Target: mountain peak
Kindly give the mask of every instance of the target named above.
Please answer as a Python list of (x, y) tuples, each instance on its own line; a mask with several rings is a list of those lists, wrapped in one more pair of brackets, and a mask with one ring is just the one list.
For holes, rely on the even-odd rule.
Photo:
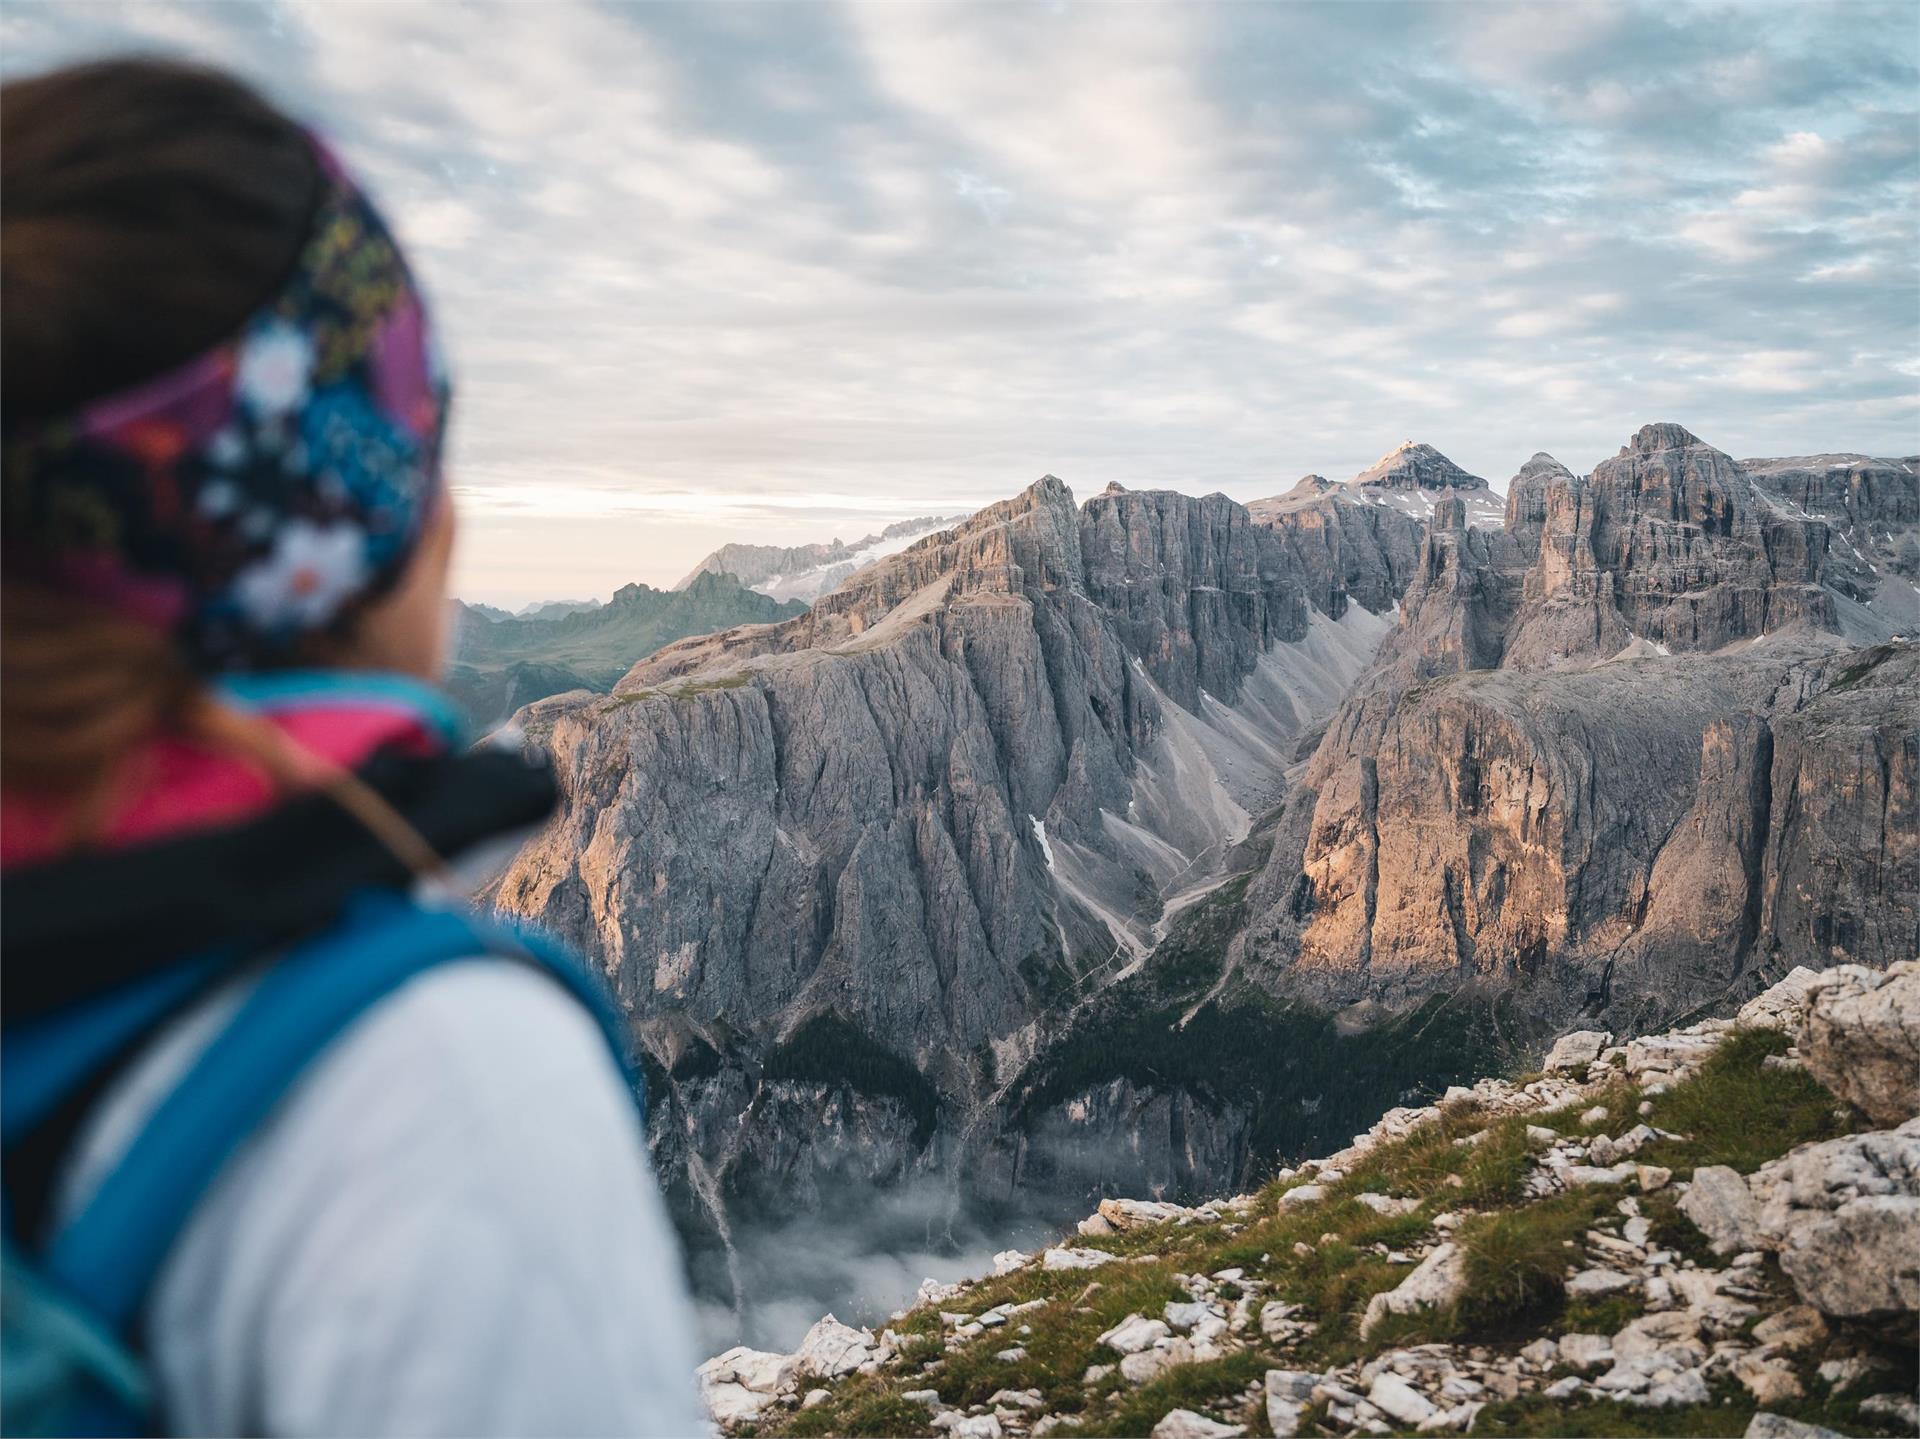
[(1406, 440), (1383, 456), (1372, 466), (1356, 475), (1349, 483), (1356, 486), (1370, 485), (1399, 490), (1487, 489), (1486, 480), (1464, 470), (1432, 446), (1424, 443)]
[(1653, 454), (1665, 450), (1687, 448), (1702, 445), (1702, 440), (1680, 425), (1672, 422), (1657, 422), (1642, 426), (1620, 453)]

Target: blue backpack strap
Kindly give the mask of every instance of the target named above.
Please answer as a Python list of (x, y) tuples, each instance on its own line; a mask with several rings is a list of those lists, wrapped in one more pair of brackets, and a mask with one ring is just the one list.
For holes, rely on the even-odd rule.
[(159, 1106), (82, 1210), (55, 1235), (43, 1262), (48, 1278), (116, 1333), (129, 1329), (171, 1245), (224, 1163), (257, 1128), (311, 1061), (358, 1016), (413, 977), (439, 964), (492, 952), (535, 963), (558, 979), (596, 1014), (622, 1072), (628, 1071), (624, 1042), (603, 988), (585, 968), (551, 943), (456, 912), (423, 908), (396, 894), (364, 895), (341, 924), (272, 962), (238, 1011)]

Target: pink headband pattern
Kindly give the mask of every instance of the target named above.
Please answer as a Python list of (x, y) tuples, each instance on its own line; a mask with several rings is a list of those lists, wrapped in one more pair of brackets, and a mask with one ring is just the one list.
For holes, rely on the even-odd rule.
[(168, 373), (84, 406), (75, 414), (4, 436), (6, 563), (174, 633), (201, 672), (251, 669), (290, 657), (305, 638), (339, 628), (358, 605), (388, 589), (404, 568), (441, 493), (440, 459), (451, 390), (418, 292), (392, 234), (329, 152), (316, 142), (324, 183), (309, 237), (287, 282), (231, 339)]

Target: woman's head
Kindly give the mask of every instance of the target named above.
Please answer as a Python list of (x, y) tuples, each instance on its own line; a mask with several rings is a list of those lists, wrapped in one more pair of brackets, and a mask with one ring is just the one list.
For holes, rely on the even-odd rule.
[(446, 394), (411, 278), (381, 220), (308, 133), (236, 80), (205, 69), (127, 60), (77, 67), (0, 88), (0, 417), (4, 420), (5, 591), (0, 611), (4, 781), (66, 788), (201, 702), (203, 678), (220, 670), (315, 662), (436, 672), (442, 655), (450, 517), (437, 473)]

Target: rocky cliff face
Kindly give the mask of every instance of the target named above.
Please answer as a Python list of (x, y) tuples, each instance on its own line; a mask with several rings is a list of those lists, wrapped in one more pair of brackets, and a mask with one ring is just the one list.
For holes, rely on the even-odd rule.
[[(1756, 475), (1675, 425), (1654, 425), (1584, 478), (1537, 454), (1512, 479), (1505, 502), (1426, 447), (1407, 446), (1347, 485), (1315, 479), (1259, 504), (1114, 488), (1081, 504), (1053, 477), (865, 569), (796, 617), (679, 641), (636, 663), (610, 694), (543, 701), (522, 718), (559, 764), (566, 804), (497, 884), (499, 903), (560, 930), (611, 974), (649, 1062), (654, 1150), (691, 1232), (714, 1239), (756, 1209), (830, 1202), (848, 1186), (937, 1173), (986, 1203), (1122, 1188), (1164, 1195), (1215, 1192), (1409, 1094), (1482, 1071), (1584, 1013), (1627, 1032), (1740, 1001), (1792, 965), (1886, 964), (1920, 947), (1920, 652), (1893, 638), (1906, 462), (1848, 462), (1846, 485), (1797, 460)], [(1862, 544), (1864, 570), (1833, 558), (1840, 516)]]
[(1537, 455), (1509, 487), (1506, 530), (1485, 534), (1444, 503), (1437, 511), (1396, 628), (1331, 724), (1280, 824), (1240, 949), (1252, 972), (1323, 1003), (1406, 1002), (1470, 982), (1511, 986), (1543, 1016), (1606, 1013), (1623, 1028), (1652, 1025), (1731, 996), (1793, 964), (1890, 963), (1919, 945), (1920, 655), (1901, 643), (1855, 652), (1846, 643), (1865, 621), (1843, 610), (1829, 576), (1829, 523), (1774, 504), (1739, 465), (1676, 426), (1650, 426), (1584, 480)]
[(1046, 1024), (1153, 947), (1166, 910), (1217, 881), (1256, 817), (1282, 798), (1297, 739), (1336, 704), (1386, 626), (1361, 609), (1338, 620), (1313, 610), (1278, 538), (1227, 498), (1111, 490), (1081, 505), (1053, 478), (871, 567), (794, 619), (676, 643), (634, 666), (610, 697), (570, 696), (530, 709), (523, 721), (554, 754), (567, 796), (561, 813), (498, 882), (497, 902), (561, 932), (604, 964), (654, 1066), (654, 1143), (678, 1192), (710, 1211), (817, 1191), (811, 1176), (889, 1178), (951, 1162), (995, 1090), (1021, 1069)]

